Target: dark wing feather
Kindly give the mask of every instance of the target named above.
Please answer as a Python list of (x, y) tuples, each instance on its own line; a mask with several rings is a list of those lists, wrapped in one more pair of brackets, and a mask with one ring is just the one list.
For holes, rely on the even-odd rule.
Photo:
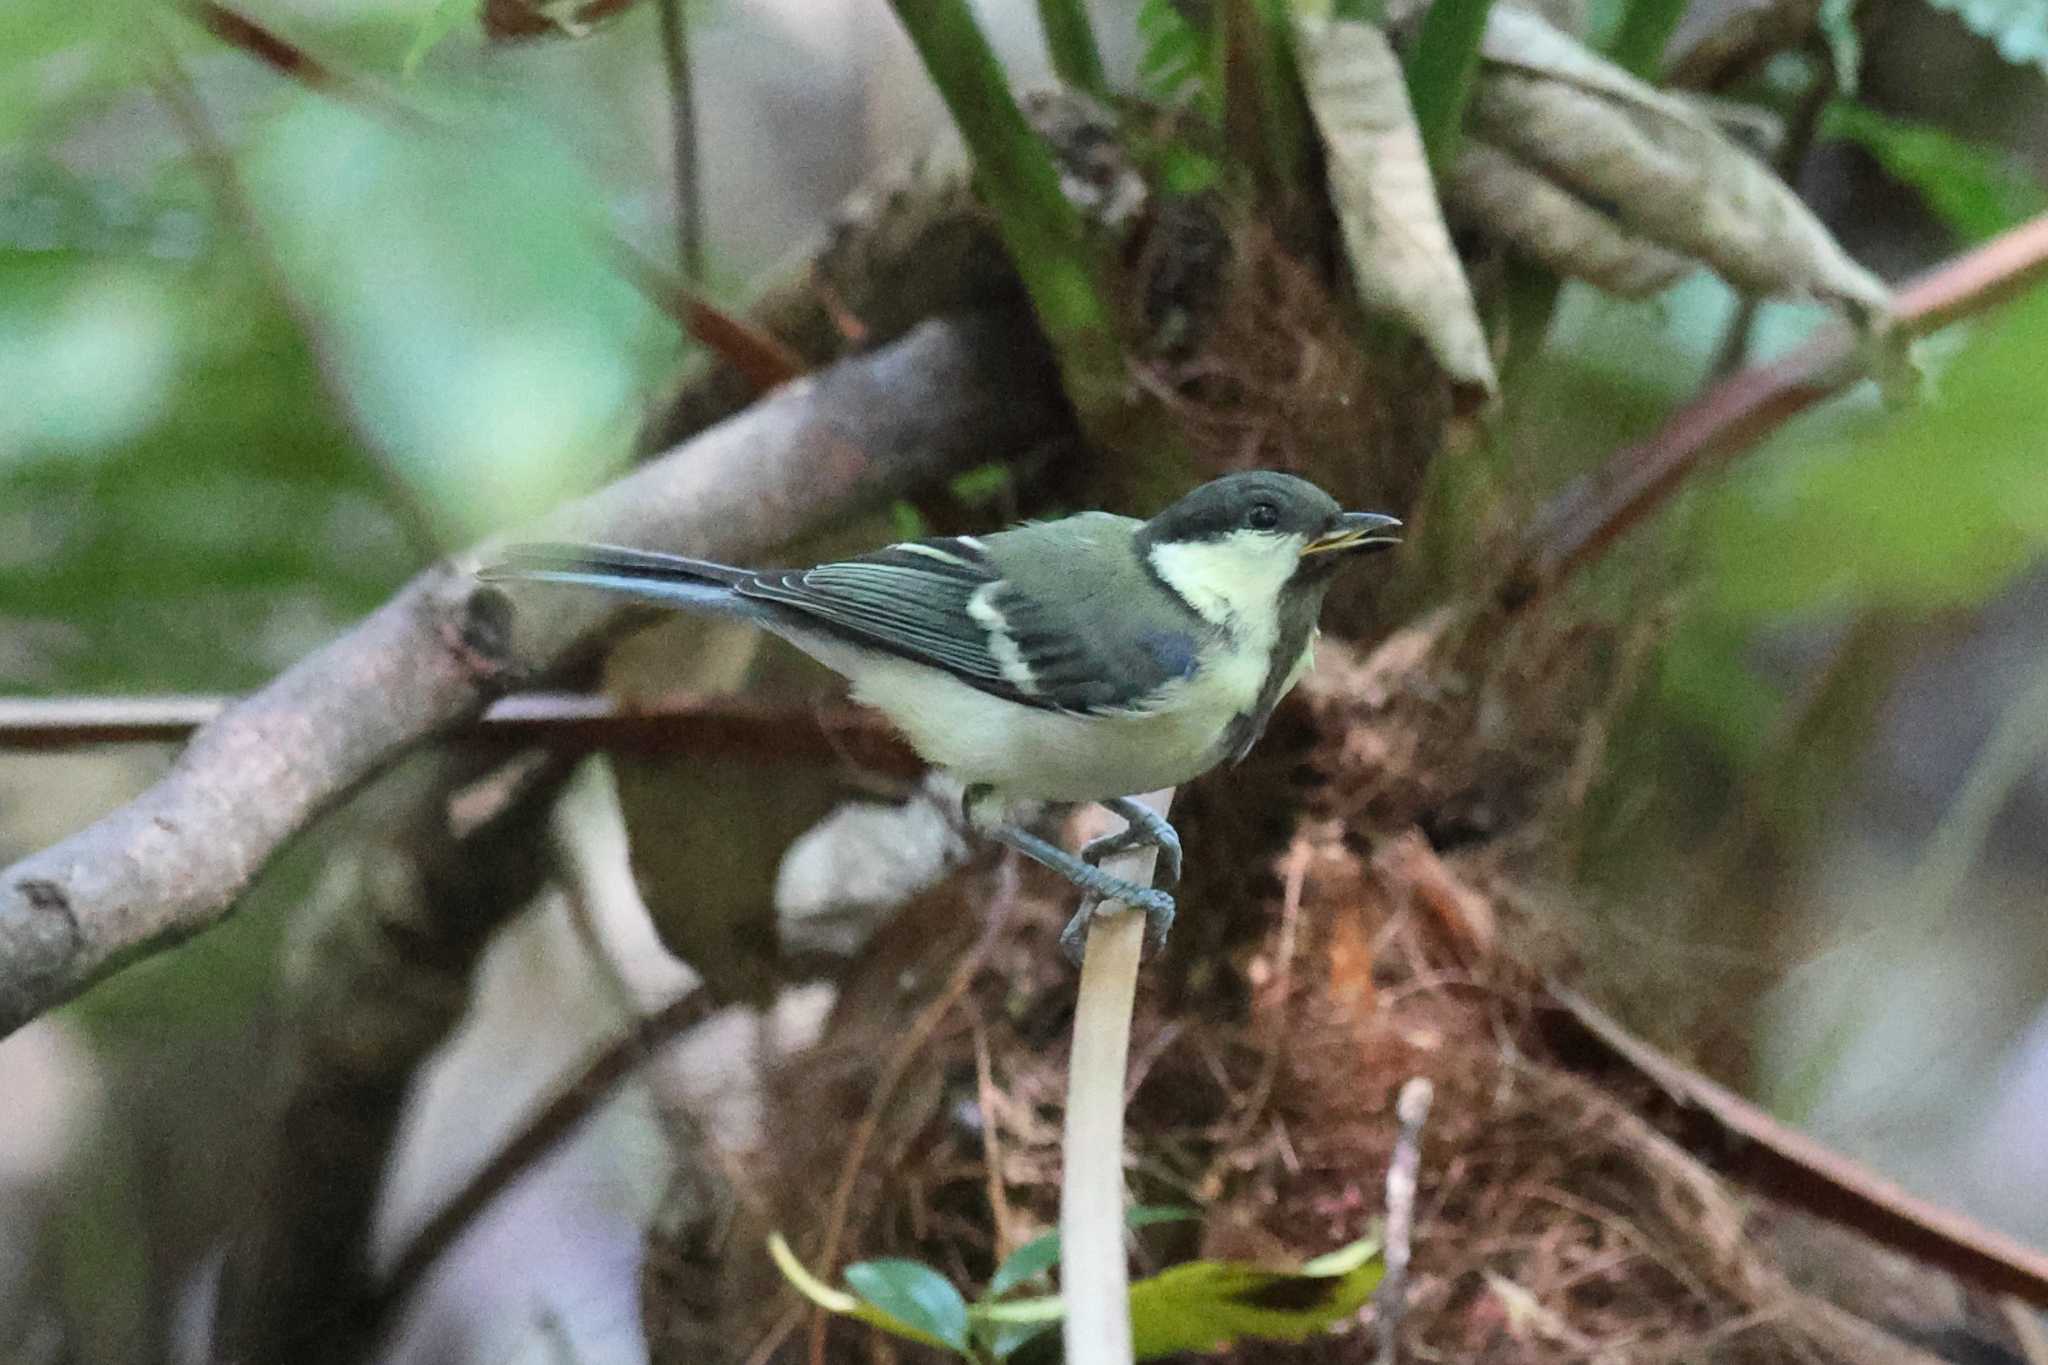
[(1171, 680), (1192, 674), (1194, 659), (1191, 639), (1163, 639), (1111, 652), (1089, 638), (1093, 633), (1005, 579), (980, 542), (970, 538), (945, 538), (891, 546), (871, 554), (803, 569), (751, 574), (731, 585), (740, 596), (774, 606), (796, 623), (949, 672), (970, 686), (1023, 704), (1055, 710), (1097, 713), (1130, 709)]

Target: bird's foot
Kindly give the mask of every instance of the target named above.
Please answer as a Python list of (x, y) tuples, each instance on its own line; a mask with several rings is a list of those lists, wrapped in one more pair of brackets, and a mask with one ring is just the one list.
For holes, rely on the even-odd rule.
[(1132, 798), (1116, 798), (1100, 803), (1127, 821), (1126, 829), (1089, 841), (1080, 852), (1081, 859), (1092, 866), (1115, 854), (1139, 848), (1152, 847), (1159, 851), (1159, 859), (1153, 880), (1155, 886), (1170, 888), (1178, 884), (1182, 873), (1183, 855), (1180, 840), (1172, 825), (1160, 814)]
[(1109, 881), (1121, 883), (1123, 889), (1106, 896), (1089, 889), (1079, 908), (1060, 934), (1059, 943), (1066, 956), (1077, 966), (1083, 964), (1089, 929), (1105, 903), (1112, 900), (1121, 902), (1131, 910), (1143, 913), (1146, 919), (1145, 946), (1154, 953), (1163, 949), (1175, 916), (1175, 901), (1167, 891), (1141, 886), (1104, 875)]
[[(1115, 875), (1029, 831), (1005, 822), (987, 827), (989, 836), (1060, 874), (1085, 893), (1083, 903), (1062, 934), (1060, 942), (1070, 958), (1079, 963), (1084, 952), (1088, 926), (1103, 902), (1116, 901), (1145, 914), (1147, 921), (1147, 943), (1155, 949), (1163, 945), (1174, 916), (1175, 900), (1168, 891), (1143, 885)], [(1171, 843), (1172, 855), (1165, 854), (1166, 843), (1160, 843), (1168, 871), (1176, 876), (1179, 870), (1178, 841), (1164, 821), (1146, 809)], [(1143, 843), (1152, 843), (1158, 836), (1148, 823)], [(1140, 827), (1134, 819), (1132, 829)]]

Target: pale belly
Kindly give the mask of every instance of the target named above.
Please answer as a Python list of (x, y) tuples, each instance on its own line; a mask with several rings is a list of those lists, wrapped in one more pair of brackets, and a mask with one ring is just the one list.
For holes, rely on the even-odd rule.
[(1143, 714), (1089, 717), (1019, 706), (974, 689), (939, 671), (902, 661), (864, 667), (854, 697), (888, 714), (927, 759), (971, 784), (989, 784), (1008, 797), (1056, 801), (1093, 801), (1180, 785), (1208, 770), (1223, 756), (1224, 740), (1234, 718), (1255, 704), (1264, 671), (1255, 662), (1212, 670), (1183, 685), (1159, 707)]

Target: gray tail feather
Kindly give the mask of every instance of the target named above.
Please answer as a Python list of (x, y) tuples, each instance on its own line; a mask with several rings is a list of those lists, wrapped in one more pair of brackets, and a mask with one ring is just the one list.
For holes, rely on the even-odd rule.
[(733, 585), (748, 576), (747, 571), (708, 561), (608, 545), (555, 543), (533, 543), (508, 546), (495, 561), (478, 568), (477, 577), (485, 581), (533, 581), (559, 583), (613, 591), (663, 605), (715, 610), (747, 617), (758, 616), (758, 608), (733, 594)]

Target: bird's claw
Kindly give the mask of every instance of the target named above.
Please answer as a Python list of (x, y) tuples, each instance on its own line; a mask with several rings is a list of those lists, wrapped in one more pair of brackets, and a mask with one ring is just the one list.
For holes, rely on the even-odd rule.
[(1111, 898), (1091, 892), (1085, 894), (1080, 906), (1060, 934), (1059, 943), (1066, 956), (1078, 967), (1084, 960), (1089, 929), (1106, 900), (1114, 899), (1132, 911), (1142, 912), (1146, 918), (1145, 947), (1155, 953), (1164, 949), (1175, 914), (1175, 900), (1166, 890), (1128, 884)]
[(1134, 823), (1120, 831), (1093, 839), (1083, 846), (1078, 856), (1090, 866), (1098, 865), (1107, 857), (1134, 849), (1149, 847), (1157, 849), (1159, 855), (1153, 878), (1153, 885), (1169, 889), (1178, 884), (1182, 874), (1183, 852), (1177, 833), (1163, 821), (1151, 830)]

